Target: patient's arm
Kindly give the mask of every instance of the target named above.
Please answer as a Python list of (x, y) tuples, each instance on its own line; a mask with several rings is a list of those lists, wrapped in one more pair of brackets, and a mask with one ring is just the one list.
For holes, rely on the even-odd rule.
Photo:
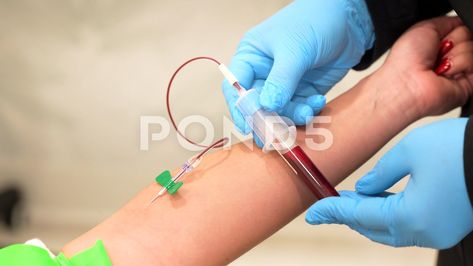
[[(88, 232), (66, 245), (63, 251), (70, 256), (90, 246), (98, 239), (103, 239), (109, 255), (115, 265), (150, 265), (159, 263), (205, 265), (228, 263), (271, 235), (305, 210), (315, 199), (305, 186), (276, 153), (264, 154), (259, 150), (250, 151), (241, 143), (226, 151), (218, 151), (206, 157), (198, 168), (186, 178), (185, 184), (175, 196), (162, 196), (152, 206), (147, 204), (161, 187), (154, 183), (142, 191), (124, 207), (111, 217)], [(298, 132), (299, 143), (333, 185), (337, 184), (371, 156), (394, 135), (420, 116), (408, 90), (398, 90), (403, 85), (396, 81), (386, 82), (390, 79), (380, 72), (365, 79), (352, 89), (328, 104), (321, 115), (331, 116), (332, 124), (324, 124), (333, 134), (333, 145), (325, 151), (313, 151), (307, 148), (304, 142), (304, 129)]]
[[(92, 245), (98, 239), (102, 239), (114, 265), (151, 265), (164, 264), (207, 265), (222, 264), (230, 262), (278, 230), (306, 209), (315, 199), (305, 186), (276, 153), (263, 154), (258, 150), (250, 151), (242, 144), (237, 144), (228, 151), (219, 151), (207, 156), (199, 167), (186, 178), (186, 183), (176, 195), (160, 197), (152, 206), (147, 204), (161, 187), (153, 184), (146, 188), (114, 215), (88, 232), (66, 245), (63, 250), (66, 255), (70, 256)], [(438, 79), (432, 70), (439, 40), (459, 22), (438, 23), (444, 32), (434, 39), (429, 61), (422, 57), (423, 68), (417, 67), (415, 72), (402, 73), (395, 58), (390, 60), (373, 75), (363, 80), (351, 90), (329, 103), (321, 115), (331, 116), (333, 123), (321, 125), (329, 129), (333, 135), (333, 145), (325, 151), (314, 151), (307, 148), (304, 141), (305, 135), (303, 130), (299, 130), (298, 139), (301, 146), (333, 185), (337, 184), (370, 157), (392, 137), (416, 119), (430, 114), (439, 109), (435, 105), (450, 101), (457, 105), (461, 102), (453, 97), (443, 98), (438, 101), (418, 101), (423, 98), (422, 87), (436, 93), (428, 81), (424, 87), (418, 77), (425, 81)], [(417, 63), (411, 47), (405, 43), (399, 49), (408, 48), (412, 53), (406, 65)], [(435, 34), (435, 30), (428, 27), (423, 29), (424, 33)], [(444, 92), (450, 89), (445, 83), (438, 87)], [(424, 46), (428, 41), (412, 42)], [(421, 54), (427, 52), (420, 46)], [(401, 55), (399, 60), (406, 61)]]

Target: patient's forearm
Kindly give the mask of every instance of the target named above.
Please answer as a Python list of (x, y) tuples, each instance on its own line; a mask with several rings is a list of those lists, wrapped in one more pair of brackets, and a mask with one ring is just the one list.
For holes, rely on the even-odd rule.
[(418, 108), (415, 96), (399, 81), (397, 77), (393, 77), (382, 68), (371, 76), (361, 81), (352, 89), (330, 102), (320, 115), (331, 117), (331, 124), (316, 124), (315, 127), (319, 128), (323, 127), (329, 129), (333, 135), (333, 145), (327, 150), (317, 151), (306, 148), (303, 134), (298, 134), (300, 144), (332, 184), (338, 184), (366, 161), (392, 138), (408, 125), (426, 115)]
[[(278, 230), (306, 209), (315, 199), (307, 188), (276, 153), (264, 154), (257, 149), (250, 151), (241, 143), (226, 151), (218, 151), (206, 157), (200, 166), (185, 179), (185, 184), (175, 196), (162, 196), (152, 205), (148, 205), (149, 201), (161, 187), (153, 184), (141, 192), (117, 213), (90, 231), (65, 246), (64, 253), (70, 256), (90, 246), (98, 239), (103, 239), (109, 255), (115, 265), (142, 265), (175, 264), (210, 265), (230, 262)], [(329, 129), (333, 135), (333, 145), (325, 151), (315, 151), (308, 149), (304, 142), (304, 130), (299, 130), (298, 137), (299, 143), (333, 185), (338, 183), (366, 160), (393, 136), (419, 116), (412, 104), (413, 99), (400, 88), (394, 87), (395, 83), (384, 80), (382, 74), (378, 74), (379, 79), (374, 77), (364, 80), (351, 90), (328, 104), (321, 115), (331, 116), (332, 123), (320, 125)]]

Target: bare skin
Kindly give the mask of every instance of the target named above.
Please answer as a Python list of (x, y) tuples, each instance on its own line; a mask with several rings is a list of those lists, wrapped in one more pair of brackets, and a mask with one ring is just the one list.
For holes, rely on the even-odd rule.
[[(316, 200), (307, 188), (276, 153), (264, 154), (257, 149), (250, 151), (244, 144), (236, 144), (229, 150), (218, 151), (206, 157), (199, 167), (186, 178), (185, 184), (175, 196), (162, 196), (151, 206), (149, 202), (161, 187), (152, 183), (115, 214), (94, 228), (66, 245), (62, 250), (68, 257), (91, 246), (99, 239), (103, 240), (110, 258), (114, 265), (155, 265), (162, 264), (185, 265), (216, 265), (227, 264), (271, 235), (300, 214)], [(461, 23), (455, 19), (443, 19), (418, 26), (401, 38), (383, 67), (329, 104), (320, 115), (331, 116), (332, 122), (315, 126), (328, 128), (333, 136), (334, 143), (328, 150), (316, 151), (308, 148), (306, 140), (322, 141), (316, 137), (306, 136), (304, 129), (298, 129), (298, 143), (312, 159), (332, 184), (337, 184), (368, 159), (395, 135), (411, 123), (425, 116), (444, 112), (463, 103), (471, 88), (463, 85), (462, 81), (437, 77), (432, 70), (435, 62), (439, 41)], [(405, 70), (406, 61), (403, 56), (408, 52), (412, 53), (409, 71)], [(425, 35), (422, 44), (410, 41), (421, 34)], [(430, 96), (426, 98), (427, 89)], [(416, 49), (422, 52), (414, 53)]]

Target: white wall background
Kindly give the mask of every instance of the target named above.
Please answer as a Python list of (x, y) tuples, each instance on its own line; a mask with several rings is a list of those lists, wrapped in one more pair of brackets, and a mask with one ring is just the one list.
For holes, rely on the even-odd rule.
[[(179, 166), (190, 154), (178, 146), (175, 136), (159, 143), (152, 143), (150, 152), (139, 151), (139, 123), (141, 115), (165, 115), (164, 94), (167, 81), (172, 71), (187, 58), (198, 55), (212, 55), (228, 63), (239, 40), (244, 32), (286, 4), (285, 0), (196, 1), (148, 0), (129, 1), (53, 0), (46, 1), (24, 0), (0, 0), (0, 185), (17, 183), (26, 191), (29, 222), (22, 230), (12, 233), (0, 232), (0, 240), (22, 241), (33, 236), (40, 236), (54, 248), (58, 249), (69, 239), (111, 214), (142, 188), (151, 182), (157, 172)], [(300, 217), (280, 232), (238, 260), (234, 265), (291, 264), (330, 265), (378, 265), (380, 259), (384, 265), (432, 265), (435, 252), (424, 249), (395, 249), (375, 244), (340, 226), (309, 227)], [(220, 89), (221, 78), (212, 64), (198, 63), (182, 73), (173, 92), (176, 116), (181, 118), (189, 114), (205, 114), (216, 124), (216, 137), (221, 135), (222, 114), (228, 115)], [(368, 72), (351, 73), (328, 96), (332, 98), (349, 88)], [(354, 181), (373, 165), (375, 158), (350, 177), (339, 188), (352, 188)], [(457, 110), (449, 115), (456, 116)]]

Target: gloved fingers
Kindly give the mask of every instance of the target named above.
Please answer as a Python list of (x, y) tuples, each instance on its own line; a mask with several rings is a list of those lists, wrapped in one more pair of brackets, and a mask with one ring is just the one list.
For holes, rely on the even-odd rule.
[(307, 98), (307, 104), (312, 107), (313, 111), (314, 111), (314, 115), (316, 115), (325, 107), (326, 103), (326, 97), (323, 95), (312, 95)]
[(354, 211), (359, 200), (353, 198), (344, 196), (339, 197), (330, 197), (322, 199), (318, 201), (309, 208), (306, 214), (305, 219), (309, 224), (317, 225), (322, 224), (354, 224)]
[(239, 80), (239, 81), (246, 89), (250, 89), (254, 81), (259, 79), (266, 80), (269, 74), (274, 63), (274, 60), (252, 46), (244, 42), (239, 45), (237, 52), (233, 58), (229, 68), (232, 72), (234, 71), (238, 72), (238, 68), (241, 66), (244, 70), (246, 65), (251, 67), (253, 76), (249, 78), (244, 76), (240, 77), (234, 73)]
[(350, 198), (357, 200), (364, 199), (372, 198), (374, 197), (385, 198), (392, 195), (395, 195), (395, 193), (388, 192), (384, 192), (377, 194), (373, 195), (369, 195), (358, 193), (355, 191), (341, 190), (343, 191), (339, 191), (340, 196), (342, 196)]
[(326, 103), (326, 97), (323, 95), (317, 94), (315, 94), (308, 97), (294, 96), (292, 100), (293, 102), (306, 104), (310, 106), (313, 110), (313, 114), (316, 115), (325, 107)]
[(312, 120), (314, 116), (314, 112), (312, 107), (305, 103), (302, 103), (293, 101), (289, 101), (284, 107), (281, 113), (280, 114), (287, 117), (293, 121), (295, 125), (305, 125)]
[(362, 199), (366, 199), (371, 197), (373, 196), (361, 194), (356, 192), (357, 191), (344, 190), (339, 191), (339, 193), (340, 197), (344, 197), (352, 199), (358, 201)]
[[(293, 121), (295, 125), (304, 125), (311, 121), (314, 115), (313, 108), (309, 106), (306, 102), (291, 99), (281, 110), (276, 110), (279, 114), (287, 117)], [(261, 79), (257, 79), (253, 84), (253, 88), (257, 90), (261, 94), (265, 81)]]
[[(243, 87), (247, 89), (252, 88), (257, 79), (265, 79), (269, 73), (270, 70), (273, 63), (273, 60), (267, 57), (245, 41), (242, 41), (239, 46), (235, 55), (232, 59), (229, 69), (235, 76)], [(238, 94), (233, 86), (225, 80), (222, 87), (225, 98), (229, 107), (232, 118), (238, 130), (245, 135), (249, 134), (251, 131), (250, 127), (248, 126), (240, 112), (236, 109), (235, 104), (238, 98)]]
[[(244, 88), (248, 89), (252, 88), (257, 79), (266, 78), (272, 65), (272, 60), (267, 58), (249, 45), (248, 45), (243, 42), (239, 45), (237, 52), (233, 58), (229, 68)], [(245, 121), (239, 110), (234, 106), (238, 98), (238, 94), (234, 87), (225, 80), (223, 83), (223, 93), (228, 104), (233, 121), (239, 131), (245, 135), (249, 134), (251, 130), (249, 126)]]
[(358, 193), (354, 191), (341, 191), (340, 196), (352, 199), (357, 202), (356, 209), (354, 209), (354, 221), (350, 224), (352, 225), (371, 230), (388, 230), (391, 221), (390, 220), (392, 209), (395, 205), (392, 201), (398, 198), (398, 196), (392, 193), (380, 194), (380, 196), (371, 196)]
[[(251, 53), (243, 53), (240, 46), (230, 65), (229, 69), (235, 76), (239, 81), (242, 86), (246, 88), (251, 88), (253, 84), (255, 75), (254, 70), (252, 66), (247, 60), (251, 58)], [(230, 111), (233, 121), (235, 125), (240, 132), (245, 135), (249, 134), (251, 130), (249, 126), (240, 112), (236, 107), (236, 102), (239, 96), (235, 88), (225, 80), (224, 80), (222, 85), (223, 93)]]
[(275, 56), (274, 63), (262, 89), (260, 96), (260, 104), (266, 109), (270, 111), (277, 111), (283, 108), (289, 101), (292, 97), (297, 86), (302, 76), (308, 67), (305, 64), (303, 58), (297, 58), (286, 56), (287, 55), (281, 56), (276, 54)]
[(390, 230), (377, 230), (369, 229), (358, 226), (349, 227), (362, 235), (375, 242), (391, 246), (395, 246), (396, 244), (392, 235), (389, 231)]
[(233, 57), (229, 67), (230, 71), (235, 75), (239, 82), (244, 88), (249, 89), (251, 88), (255, 79), (256, 74), (251, 60), (255, 60), (259, 56), (249, 53), (250, 52), (242, 53), (241, 51), (237, 51), (236, 55)]
[(372, 230), (388, 230), (390, 222), (392, 203), (392, 197), (385, 198), (379, 197), (372, 197), (349, 191), (344, 191), (340, 193), (340, 197), (331, 197), (320, 200), (310, 207), (306, 215), (306, 221), (311, 224), (345, 224), (351, 227), (359, 227)]
[(295, 94), (302, 96), (307, 96), (315, 94), (310, 91), (316, 90), (320, 94), (324, 95), (348, 73), (349, 69), (336, 67), (331, 65), (327, 65), (319, 68), (313, 69), (304, 74), (298, 87)]
[(250, 133), (251, 131), (250, 127), (249, 127), (240, 111), (236, 108), (236, 102), (239, 96), (238, 97), (238, 92), (226, 81), (224, 81), (224, 83), (222, 87), (224, 96), (226, 100), (233, 121), (236, 127), (242, 134), (246, 135)]
[(405, 144), (401, 141), (384, 155), (378, 162), (374, 168), (356, 182), (356, 191), (365, 194), (371, 195), (381, 193), (388, 189), (408, 174), (410, 169), (409, 162), (404, 153)]
[(253, 138), (255, 143), (259, 148), (263, 148), (264, 144), (263, 143), (257, 135), (253, 132)]
[[(253, 88), (260, 92), (261, 89), (263, 84), (264, 84), (264, 80), (258, 79), (254, 81)], [(263, 148), (264, 144), (258, 136), (253, 132), (253, 139), (255, 143), (259, 148)]]

